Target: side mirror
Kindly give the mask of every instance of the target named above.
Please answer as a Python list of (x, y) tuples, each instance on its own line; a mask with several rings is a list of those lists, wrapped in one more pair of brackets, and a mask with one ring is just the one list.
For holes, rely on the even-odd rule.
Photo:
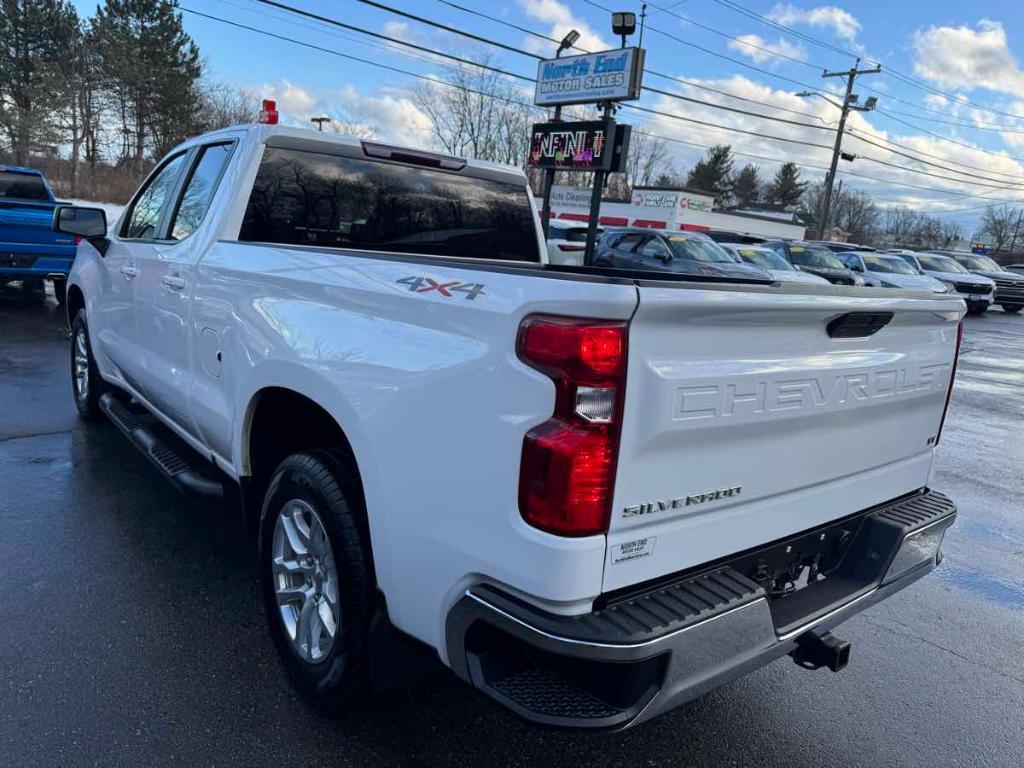
[(58, 206), (54, 211), (52, 225), (53, 231), (76, 236), (87, 239), (104, 238), (107, 233), (106, 215), (104, 209), (73, 206)]
[(858, 263), (849, 264), (849, 268), (853, 271), (858, 272), (863, 272), (864, 270), (862, 266)]
[(643, 255), (657, 259), (662, 262), (667, 263), (673, 260), (673, 255), (668, 250), (661, 246), (652, 242), (644, 246), (642, 250)]

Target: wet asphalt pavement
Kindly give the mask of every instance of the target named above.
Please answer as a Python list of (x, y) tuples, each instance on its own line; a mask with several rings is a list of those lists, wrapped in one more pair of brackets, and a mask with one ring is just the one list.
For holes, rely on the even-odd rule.
[(932, 484), (958, 502), (961, 519), (946, 538), (944, 566), (927, 579), (843, 625), (837, 633), (854, 644), (850, 666), (840, 674), (802, 671), (786, 658), (638, 728), (619, 735), (579, 735), (541, 730), (522, 723), (439, 668), (408, 688), (383, 695), (354, 718), (315, 711), (293, 693), (275, 656), (261, 610), (255, 557), (231, 512), (190, 502), (176, 493), (110, 424), (78, 422), (70, 397), (64, 323), (51, 297), (44, 305), (0, 288), (0, 766), (77, 765), (486, 765), (540, 765), (1021, 766), (1024, 755), (1024, 320), (995, 310), (968, 321), (952, 409), (941, 442)]

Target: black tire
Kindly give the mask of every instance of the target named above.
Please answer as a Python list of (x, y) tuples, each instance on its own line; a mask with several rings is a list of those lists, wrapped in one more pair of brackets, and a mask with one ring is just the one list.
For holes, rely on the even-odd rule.
[(1009, 314), (1015, 314), (1020, 313), (1023, 308), (1024, 310), (1024, 305), (1002, 305), (1003, 312)]
[(967, 311), (969, 315), (979, 315), (984, 314), (987, 310), (989, 305), (984, 303), (967, 303)]
[[(70, 361), (70, 379), (73, 398), (79, 414), (83, 419), (90, 420), (99, 418), (102, 413), (98, 405), (100, 396), (109, 390), (110, 386), (103, 380), (96, 365), (91, 346), (86, 319), (85, 309), (80, 309), (73, 321), (71, 328)], [(76, 376), (77, 354), (80, 337), (87, 354), (87, 364), (84, 372), (86, 384), (83, 395)]]
[[(260, 557), (264, 604), (272, 636), (289, 676), (302, 695), (313, 702), (337, 707), (356, 702), (365, 696), (368, 686), (368, 635), (372, 613), (373, 583), (368, 534), (365, 529), (358, 486), (336, 453), (324, 449), (290, 455), (275, 470), (264, 498), (260, 526)], [(335, 636), (325, 656), (317, 661), (306, 660), (296, 647), (278, 605), (274, 567), (274, 534), (278, 519), (289, 504), (295, 500), (305, 502), (316, 512), (329, 540), (337, 575), (337, 600), (340, 616)]]
[(63, 307), (66, 305), (67, 291), (67, 280), (60, 278), (52, 280), (53, 290), (58, 306)]

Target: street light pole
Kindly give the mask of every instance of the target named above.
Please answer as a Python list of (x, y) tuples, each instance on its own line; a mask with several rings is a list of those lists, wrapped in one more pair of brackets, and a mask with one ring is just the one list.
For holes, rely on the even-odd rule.
[[(544, 185), (541, 216), (542, 220), (542, 228), (545, 240), (549, 238), (549, 221), (551, 213), (551, 195), (555, 177), (555, 169), (546, 169), (544, 173)], [(562, 52), (572, 47), (580, 36), (574, 28), (563, 38), (556, 53), (556, 58), (560, 58)], [(562, 106), (556, 104), (552, 121), (556, 123), (561, 121)]]
[(829, 226), (829, 220), (833, 187), (837, 170), (837, 166), (841, 153), (845, 124), (850, 111), (868, 111), (873, 108), (874, 104), (872, 100), (867, 101), (870, 106), (860, 106), (856, 104), (857, 98), (853, 93), (854, 82), (858, 75), (867, 74), (873, 74), (881, 72), (881, 66), (877, 65), (873, 69), (858, 70), (859, 59), (849, 71), (831, 72), (827, 71), (823, 72), (822, 77), (846, 77), (846, 89), (843, 104), (839, 107), (841, 111), (830, 167), (826, 180), (824, 197), (822, 205), (820, 235), (821, 239), (826, 239), (825, 233)]

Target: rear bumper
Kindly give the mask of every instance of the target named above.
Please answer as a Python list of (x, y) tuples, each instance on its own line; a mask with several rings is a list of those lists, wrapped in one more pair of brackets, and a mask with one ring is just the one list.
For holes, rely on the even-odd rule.
[(13, 242), (0, 242), (0, 277), (10, 279), (33, 278), (43, 278), (53, 275), (66, 275), (70, 272), (76, 253), (76, 247), (72, 245), (25, 243)]
[[(447, 624), (448, 657), (453, 670), (461, 677), (529, 721), (552, 726), (597, 729), (620, 729), (640, 723), (793, 651), (809, 632), (821, 633), (928, 574), (942, 558), (937, 551), (927, 559), (914, 560), (915, 545), (944, 533), (956, 517), (955, 505), (939, 493), (924, 491), (841, 521), (854, 534), (840, 565), (825, 578), (792, 594), (773, 597), (758, 583), (741, 573), (759, 553), (748, 553), (697, 573), (685, 574), (582, 616), (558, 616), (540, 610), (494, 586), (483, 584), (469, 589), (450, 612)], [(809, 533), (772, 545), (774, 551), (806, 543)]]

